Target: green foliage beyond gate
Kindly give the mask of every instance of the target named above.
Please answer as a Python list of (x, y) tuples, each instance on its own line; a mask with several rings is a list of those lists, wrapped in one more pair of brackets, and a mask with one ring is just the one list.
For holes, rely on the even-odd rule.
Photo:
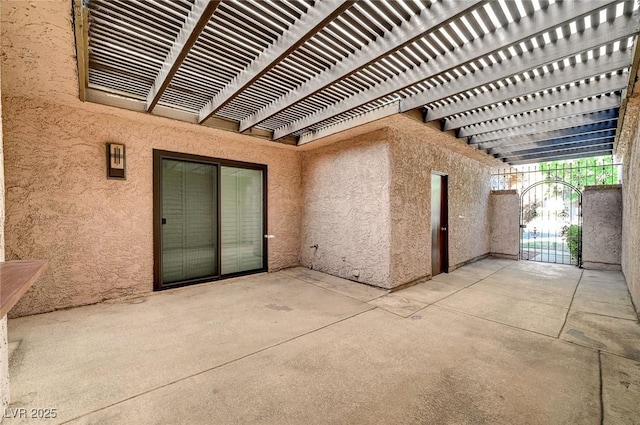
[(567, 243), (569, 251), (571, 255), (572, 259), (577, 260), (579, 252), (580, 246), (580, 237), (582, 229), (579, 225), (572, 224), (568, 226), (564, 226), (562, 230), (561, 235)]

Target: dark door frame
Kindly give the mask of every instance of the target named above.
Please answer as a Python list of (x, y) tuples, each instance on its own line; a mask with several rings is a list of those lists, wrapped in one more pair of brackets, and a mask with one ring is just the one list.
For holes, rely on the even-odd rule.
[[(266, 237), (263, 238), (263, 268), (221, 275), (221, 166), (258, 170), (262, 171), (263, 181), (263, 233), (267, 235), (267, 197), (268, 193), (267, 186), (267, 165), (243, 162), (170, 151), (153, 149), (153, 227), (154, 249), (154, 291), (164, 290), (179, 287), (268, 271), (268, 241)], [(162, 159), (168, 159), (217, 166), (217, 186), (215, 195), (217, 199), (217, 267), (218, 273), (217, 275), (177, 282), (166, 285), (162, 285)]]
[[(440, 211), (440, 233), (441, 243), (440, 247), (441, 265), (441, 269), (438, 273), (449, 273), (449, 250), (448, 252), (449, 245), (448, 241), (449, 229), (449, 224), (448, 220), (449, 216), (448, 206), (448, 198), (449, 196), (448, 192), (449, 184), (448, 174), (436, 171), (432, 171), (431, 176), (437, 175), (441, 177)], [(434, 271), (432, 270), (432, 276), (434, 276)]]

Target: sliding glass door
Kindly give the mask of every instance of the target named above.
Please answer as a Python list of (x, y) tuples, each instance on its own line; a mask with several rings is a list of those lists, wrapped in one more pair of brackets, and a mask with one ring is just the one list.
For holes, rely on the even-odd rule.
[(245, 169), (222, 166), (221, 171), (221, 253), (222, 257), (221, 268), (223, 274), (227, 274), (262, 268), (263, 260), (264, 233), (263, 228), (263, 204), (262, 200), (263, 186), (262, 170)]
[(218, 275), (217, 203), (217, 165), (194, 163), (169, 159), (162, 159), (162, 268), (163, 284), (167, 284)]
[(214, 280), (236, 275), (266, 270), (266, 245), (264, 236), (266, 225), (266, 167), (262, 165), (240, 163), (162, 151), (154, 151), (154, 198), (155, 290)]

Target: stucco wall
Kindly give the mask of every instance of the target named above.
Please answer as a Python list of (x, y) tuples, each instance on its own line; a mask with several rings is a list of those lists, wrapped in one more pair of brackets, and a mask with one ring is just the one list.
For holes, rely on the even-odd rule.
[(619, 139), (617, 155), (623, 158), (623, 180), (622, 201), (623, 205), (622, 216), (622, 249), (621, 262), (623, 273), (638, 312), (640, 315), (640, 263), (639, 259), (640, 245), (640, 96), (637, 89), (635, 97), (630, 99), (627, 105), (623, 127)]
[[(6, 316), (0, 317), (0, 412), (4, 412), (9, 403), (9, 388), (8, 365), (8, 347), (7, 324)], [(2, 106), (0, 103), (0, 262), (4, 262), (4, 218), (5, 214), (4, 191), (3, 145), (2, 114)], [(2, 66), (0, 62), (0, 88), (2, 77)], [(2, 24), (0, 21), (0, 40), (2, 32)], [(1, 423), (4, 415), (0, 415), (0, 421)], [(1, 87), (0, 89), (0, 98), (1, 96)]]
[(518, 260), (519, 254), (520, 229), (519, 227), (519, 213), (520, 205), (519, 196), (516, 190), (500, 190), (496, 191), (492, 191), (490, 195), (489, 215), (490, 221), (490, 253), (493, 256)]
[(583, 192), (582, 199), (583, 229), (582, 244), (583, 268), (588, 269), (613, 270), (620, 270), (622, 239), (622, 191), (620, 185), (608, 185), (606, 186), (586, 186)]
[[(268, 232), (277, 236), (269, 241), (269, 266), (271, 270), (298, 265), (300, 217), (300, 160), (292, 147), (265, 142), (244, 136), (144, 114), (79, 101), (72, 28), (69, 1), (45, 1), (41, 2), (8, 2), (2, 4), (2, 96), (3, 106), (6, 197), (6, 254), (8, 259), (42, 258), (50, 260), (47, 271), (9, 314), (17, 316), (90, 303), (107, 299), (151, 291), (153, 278), (152, 149), (160, 149), (258, 163), (268, 164)], [(127, 179), (123, 181), (107, 180), (106, 175), (105, 142), (123, 142), (127, 148)]]
[(337, 143), (303, 153), (303, 214), (301, 236), (300, 260), (302, 265), (334, 275), (383, 287), (389, 287), (390, 220), (389, 211), (389, 187), (390, 175), (388, 130), (382, 129), (346, 139)]
[[(156, 148), (265, 164), (269, 165), (269, 232), (277, 237), (270, 242), (269, 268), (274, 269), (303, 263), (343, 277), (392, 288), (430, 275), (430, 173), (436, 171), (449, 174), (449, 248), (451, 269), (489, 252), (489, 168), (498, 162), (451, 136), (400, 114), (330, 138), (299, 150), (239, 135), (129, 111), (79, 101), (70, 0), (6, 1), (2, 4), (2, 98), (4, 108), (7, 201), (6, 248), (8, 258), (41, 258), (50, 260), (48, 270), (11, 313), (24, 315), (150, 291), (152, 286), (152, 149)], [(105, 179), (105, 142), (124, 142), (128, 152), (127, 181), (115, 181)], [(302, 201), (306, 203), (305, 221), (301, 220)], [(313, 253), (308, 246), (319, 245), (318, 252)]]
[[(10, 396), (8, 362), (8, 347), (7, 324), (7, 317), (6, 315), (0, 319), (0, 413), (3, 413), (8, 406)], [(0, 423), (3, 420), (2, 415), (0, 415)]]
[(450, 135), (403, 116), (397, 116), (388, 121), (392, 126), (391, 164), (392, 176), (390, 195), (392, 228), (391, 235), (391, 260), (392, 288), (431, 276), (431, 241), (430, 228), (431, 206), (430, 180), (432, 171), (448, 174), (449, 206), (449, 263), (451, 271), (469, 261), (489, 253), (489, 213), (490, 169), (497, 166), (497, 162)]

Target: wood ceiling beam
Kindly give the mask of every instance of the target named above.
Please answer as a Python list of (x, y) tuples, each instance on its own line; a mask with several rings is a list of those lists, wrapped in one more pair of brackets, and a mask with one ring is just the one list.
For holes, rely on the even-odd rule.
[(470, 137), (468, 141), (470, 144), (483, 143), (500, 140), (508, 139), (513, 137), (522, 136), (534, 135), (550, 131), (561, 130), (618, 119), (618, 110), (614, 108), (607, 110), (563, 118), (526, 125), (514, 127), (504, 130), (490, 132)]
[[(579, 2), (567, 1), (554, 4), (536, 14), (520, 20), (516, 26), (512, 24), (465, 44), (454, 50), (415, 67), (368, 90), (362, 91), (337, 104), (330, 105), (314, 113), (274, 130), (274, 135), (276, 139), (301, 130), (411, 86), (498, 51), (510, 45), (518, 44), (557, 26), (571, 22), (580, 16), (602, 9), (605, 2)], [(634, 35), (638, 30), (637, 12), (632, 16), (622, 16), (614, 21), (604, 23), (595, 28), (587, 28), (581, 33), (562, 39), (521, 56), (514, 57), (494, 66), (488, 67), (470, 75), (456, 79), (450, 84), (435, 87), (422, 93), (401, 100), (401, 111), (406, 111), (510, 76), (527, 70), (536, 68), (627, 35)], [(576, 49), (576, 40), (578, 36), (582, 44)], [(572, 16), (567, 21), (566, 16)]]
[(271, 46), (266, 49), (229, 83), (208, 102), (199, 112), (199, 122), (202, 122), (213, 115), (230, 102), (261, 77), (268, 72), (290, 54), (352, 5), (354, 1), (325, 0), (315, 4), (308, 12), (290, 26)]
[(426, 113), (425, 121), (441, 119), (485, 107), (498, 103), (537, 93), (587, 79), (623, 69), (629, 66), (631, 55), (631, 51), (619, 51), (608, 55), (601, 56), (588, 62), (577, 63), (560, 70), (544, 74), (540, 76), (484, 93), (439, 107), (430, 108)]
[(617, 119), (568, 128), (542, 132), (533, 134), (517, 136), (479, 143), (479, 147), (482, 149), (494, 148), (498, 149), (503, 146), (510, 146), (558, 138), (572, 136), (588, 134), (594, 132), (609, 130), (615, 130), (617, 123)]
[(156, 78), (147, 96), (146, 105), (146, 111), (151, 112), (157, 104), (173, 78), (194, 44), (214, 13), (220, 2), (212, 0), (195, 0), (194, 4), (168, 53)]
[(459, 128), (457, 133), (457, 137), (471, 137), (488, 133), (494, 133), (510, 129), (515, 130), (546, 121), (554, 121), (577, 116), (604, 112), (609, 114), (609, 111), (617, 109), (620, 105), (620, 96), (601, 96), (583, 99), (567, 104), (546, 106), (542, 109), (527, 112), (467, 126)]
[(602, 144), (596, 144), (592, 146), (588, 146), (564, 149), (562, 150), (541, 152), (532, 154), (516, 156), (509, 158), (504, 158), (505, 162), (515, 165), (538, 162), (559, 160), (580, 158), (604, 155), (610, 155), (613, 146), (612, 143), (606, 143)]
[(493, 152), (493, 150), (489, 150), (488, 154), (493, 155), (499, 158), (504, 158), (515, 155), (524, 150), (535, 148), (555, 148), (567, 145), (577, 145), (581, 143), (587, 143), (593, 140), (599, 140), (610, 139), (611, 144), (613, 142), (615, 135), (615, 129), (598, 132), (595, 132), (587, 135), (573, 136), (534, 142), (526, 144), (521, 144), (513, 146), (504, 146), (502, 150), (498, 153)]
[(345, 78), (388, 55), (399, 50), (465, 14), (487, 2), (487, 0), (471, 2), (467, 0), (446, 0), (435, 3), (428, 9), (423, 10), (419, 15), (415, 15), (408, 21), (399, 26), (393, 27), (388, 33), (351, 55), (316, 77), (304, 83), (295, 90), (288, 93), (260, 109), (241, 121), (239, 130), (243, 131), (256, 125)]
[(517, 100), (509, 103), (492, 107), (486, 110), (477, 110), (458, 117), (450, 117), (445, 120), (444, 130), (450, 130), (474, 124), (480, 123), (544, 108), (591, 97), (598, 96), (614, 98), (619, 105), (620, 99), (620, 94), (609, 94), (618, 91), (627, 86), (627, 74), (615, 74), (605, 78), (566, 88), (560, 91), (546, 92), (537, 95), (533, 98), (522, 101)]

